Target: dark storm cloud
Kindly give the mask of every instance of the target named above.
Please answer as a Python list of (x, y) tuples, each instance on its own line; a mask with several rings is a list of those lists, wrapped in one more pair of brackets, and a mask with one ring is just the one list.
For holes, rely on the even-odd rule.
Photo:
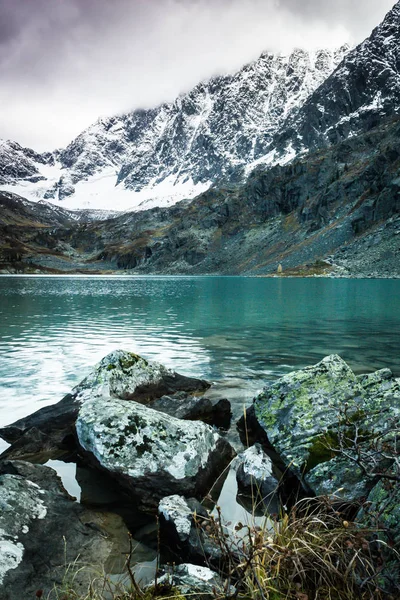
[(353, 43), (361, 41), (392, 6), (393, 0), (318, 0), (0, 0), (0, 137), (9, 137), (26, 144), (41, 148), (65, 144), (82, 129), (102, 114), (111, 114), (141, 106), (149, 106), (171, 99), (200, 80), (216, 73), (235, 70), (265, 49), (286, 52), (295, 46), (309, 47), (336, 46), (346, 41)]

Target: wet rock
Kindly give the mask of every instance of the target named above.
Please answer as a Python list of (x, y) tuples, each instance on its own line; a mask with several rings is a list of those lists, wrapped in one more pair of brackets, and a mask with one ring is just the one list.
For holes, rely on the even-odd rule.
[(194, 498), (187, 499), (182, 496), (174, 495), (164, 498), (160, 501), (158, 509), (159, 516), (160, 538), (163, 560), (170, 562), (178, 562), (182, 560), (187, 560), (198, 565), (214, 565), (221, 568), (221, 552), (219, 547), (211, 538), (207, 531), (207, 526), (210, 522), (210, 516), (207, 510)]
[(278, 481), (273, 472), (273, 465), (271, 460), (258, 443), (242, 452), (235, 460), (236, 472), (236, 477), (238, 485), (239, 493), (249, 496), (252, 500), (253, 506), (261, 504), (267, 509), (274, 513), (277, 512), (277, 494), (279, 486)]
[(199, 397), (183, 392), (179, 392), (173, 395), (164, 396), (149, 403), (148, 406), (159, 411), (181, 419), (190, 420), (199, 420), (212, 425), (225, 429), (229, 428), (231, 417), (231, 407), (230, 402), (226, 399), (210, 399), (204, 396)]
[(234, 452), (229, 443), (209, 426), (201, 422), (183, 421), (136, 403), (118, 399), (108, 398), (85, 402), (81, 407), (76, 424), (77, 438), (86, 458), (94, 466), (107, 471), (111, 475), (134, 497), (138, 500), (145, 510), (156, 510), (160, 499), (168, 495), (181, 494), (187, 497), (199, 497), (208, 491), (216, 479), (233, 457)]
[(57, 404), (43, 408), (28, 416), (0, 429), (0, 436), (12, 445), (18, 441), (18, 446), (8, 449), (5, 456), (9, 458), (30, 458), (35, 454), (43, 453), (44, 457), (56, 452), (72, 452), (75, 448), (74, 427), (80, 406), (86, 401), (111, 398), (120, 398), (144, 402), (179, 391), (190, 392), (200, 392), (205, 390), (211, 385), (203, 380), (183, 376), (157, 363), (152, 363), (133, 353), (118, 350), (109, 354), (96, 365), (90, 374)]
[[(185, 597), (191, 600), (213, 600), (217, 597), (227, 598), (234, 596), (235, 588), (229, 585), (226, 590), (226, 585), (218, 574), (206, 567), (186, 563), (171, 568), (167, 567), (163, 567), (157, 581), (159, 585), (171, 585), (181, 593)], [(155, 586), (153, 582), (149, 587)]]
[[(107, 563), (121, 563), (121, 548), (128, 543), (128, 533), (120, 518), (114, 515), (89, 511), (73, 500), (64, 489), (55, 471), (51, 468), (17, 461), (2, 461), (0, 466), (0, 597), (4, 600), (13, 600), (20, 598), (34, 597), (37, 590), (42, 589), (46, 598), (53, 586), (60, 586), (67, 577), (67, 567), (77, 586), (87, 586), (91, 578), (103, 568), (107, 569)], [(80, 570), (81, 564), (90, 565), (88, 569)], [(117, 571), (122, 568), (122, 564), (115, 564)]]

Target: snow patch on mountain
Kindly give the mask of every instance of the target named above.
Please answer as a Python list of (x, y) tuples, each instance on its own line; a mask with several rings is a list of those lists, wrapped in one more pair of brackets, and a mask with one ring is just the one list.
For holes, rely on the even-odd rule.
[[(51, 200), (51, 204), (72, 211), (80, 210), (99, 211), (104, 211), (104, 219), (117, 212), (144, 210), (159, 206), (171, 206), (180, 200), (193, 198), (209, 188), (210, 182), (202, 184), (194, 184), (192, 180), (178, 181), (173, 177), (167, 178), (163, 181), (138, 192), (130, 191), (122, 185), (116, 185), (117, 175), (114, 167), (107, 167), (98, 173), (85, 180), (78, 181), (74, 189), (74, 194), (61, 199), (57, 196)], [(14, 184), (6, 184), (1, 186), (2, 190), (14, 193), (34, 202), (42, 202), (50, 186), (57, 185), (64, 172), (60, 164), (40, 169), (40, 174), (48, 178), (35, 182), (21, 180)], [(94, 216), (99, 219), (101, 215), (96, 212)]]

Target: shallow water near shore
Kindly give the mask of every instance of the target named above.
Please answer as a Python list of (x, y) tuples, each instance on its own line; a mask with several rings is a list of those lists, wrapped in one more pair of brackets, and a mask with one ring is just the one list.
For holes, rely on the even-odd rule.
[[(339, 353), (358, 374), (389, 366), (397, 377), (400, 373), (400, 280), (301, 279), (220, 277), (122, 277), (2, 276), (0, 282), (0, 425), (5, 425), (46, 405), (56, 402), (86, 376), (92, 366), (113, 349), (120, 348), (133, 351), (149, 359), (159, 361), (181, 373), (205, 378), (215, 383), (215, 393), (230, 398), (235, 422), (264, 383), (292, 370), (316, 363), (328, 354)], [(55, 461), (48, 463), (58, 470), (71, 494), (80, 497), (80, 488), (75, 479), (75, 466)], [(225, 512), (239, 516), (234, 478), (229, 476), (221, 494)], [(228, 437), (239, 447), (234, 425)], [(0, 450), (8, 446), (0, 440)]]

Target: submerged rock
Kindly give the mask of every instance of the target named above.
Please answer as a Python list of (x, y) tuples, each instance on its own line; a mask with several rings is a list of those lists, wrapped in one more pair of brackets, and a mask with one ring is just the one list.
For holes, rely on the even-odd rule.
[(174, 394), (179, 391), (184, 392), (203, 392), (210, 387), (209, 383), (203, 380), (187, 377), (170, 370), (160, 364), (150, 362), (135, 354), (121, 350), (117, 350), (104, 357), (94, 368), (90, 374), (57, 404), (43, 408), (28, 416), (0, 429), (0, 437), (12, 444), (18, 443), (7, 450), (2, 457), (15, 458), (30, 458), (35, 455), (49, 455), (56, 452), (74, 451), (74, 426), (80, 408), (84, 402), (97, 399), (118, 398), (140, 402), (147, 402), (168, 394)]
[[(107, 561), (116, 562), (117, 572), (122, 569), (121, 550), (124, 545), (128, 548), (128, 532), (119, 516), (106, 513), (98, 513), (86, 509), (72, 499), (64, 489), (55, 471), (51, 468), (17, 461), (5, 461), (0, 463), (0, 595), (3, 600), (34, 597), (37, 590), (41, 589), (45, 598), (53, 588), (61, 585), (70, 576), (78, 586), (88, 586), (90, 580), (100, 570), (106, 568)], [(83, 563), (90, 568), (80, 570)]]
[(229, 443), (209, 426), (201, 422), (183, 421), (136, 403), (117, 399), (108, 398), (85, 402), (81, 407), (76, 424), (76, 429), (79, 443), (89, 461), (95, 466), (107, 471), (147, 510), (156, 509), (160, 499), (168, 495), (176, 494), (199, 497), (208, 491), (216, 479), (231, 460), (234, 453)]

